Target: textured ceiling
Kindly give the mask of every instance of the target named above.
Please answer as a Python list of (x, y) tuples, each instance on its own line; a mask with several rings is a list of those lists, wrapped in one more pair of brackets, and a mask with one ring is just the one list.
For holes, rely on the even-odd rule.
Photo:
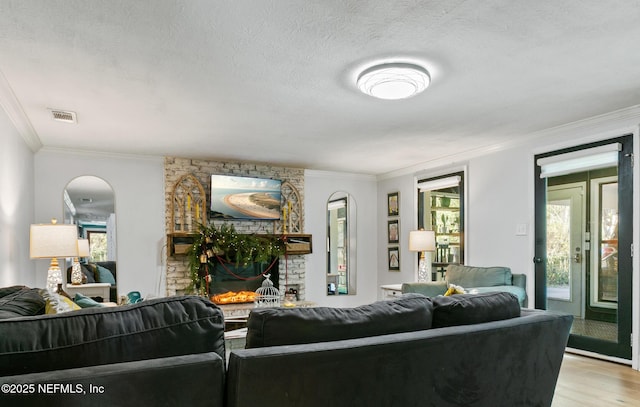
[[(94, 0), (0, 0), (0, 102), (26, 139), (30, 132), (43, 146), (117, 153), (163, 155), (267, 162), (316, 169), (381, 174), (453, 154), (498, 145), (548, 128), (640, 104), (640, 1), (515, 1), (511, 0), (449, 1), (254, 0), (250, 1), (173, 0), (102, 1)], [(377, 100), (360, 94), (353, 83), (359, 71), (376, 62), (398, 59), (422, 63), (432, 72), (432, 85), (422, 95), (402, 101)], [(77, 125), (52, 121), (50, 108), (77, 112)]]

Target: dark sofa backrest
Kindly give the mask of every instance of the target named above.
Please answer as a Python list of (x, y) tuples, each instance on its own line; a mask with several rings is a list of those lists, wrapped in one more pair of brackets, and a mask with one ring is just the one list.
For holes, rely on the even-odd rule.
[(217, 352), (224, 361), (224, 318), (221, 310), (208, 300), (194, 296), (184, 296), (153, 299), (130, 305), (115, 307), (88, 308), (56, 315), (43, 315), (0, 320), (0, 376), (97, 365), (207, 352)]
[(342, 340), (369, 336), (428, 329), (432, 327), (433, 307), (431, 299), (418, 294), (408, 294), (394, 300), (377, 302), (353, 308), (314, 307), (310, 308), (266, 308), (253, 310), (248, 318), (246, 348)]
[(231, 407), (251, 407), (259, 405), (320, 407), (387, 406), (550, 406), (572, 321), (572, 316), (548, 312), (523, 310), (523, 316), (499, 321), (331, 342), (238, 350), (231, 351), (226, 384), (226, 406)]

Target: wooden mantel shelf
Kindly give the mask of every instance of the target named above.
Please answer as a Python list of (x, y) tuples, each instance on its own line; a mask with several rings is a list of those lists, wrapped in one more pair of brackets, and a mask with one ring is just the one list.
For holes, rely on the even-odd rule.
[[(279, 236), (283, 238), (285, 242), (287, 255), (302, 255), (312, 253), (312, 234), (282, 234), (280, 235), (271, 235), (274, 236)], [(175, 232), (167, 234), (167, 245), (170, 256), (182, 255), (186, 255), (189, 249), (198, 235), (198, 233), (193, 233)]]
[(285, 234), (281, 235), (285, 242), (286, 248), (286, 254), (293, 255), (308, 254), (312, 253), (312, 234)]

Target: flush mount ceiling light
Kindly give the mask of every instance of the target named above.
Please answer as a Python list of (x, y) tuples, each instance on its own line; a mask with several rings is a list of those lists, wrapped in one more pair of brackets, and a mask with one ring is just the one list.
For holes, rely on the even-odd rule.
[(429, 72), (421, 66), (410, 63), (387, 63), (373, 66), (363, 71), (358, 77), (356, 82), (360, 91), (366, 94), (377, 98), (390, 100), (405, 99), (416, 95), (422, 92), (429, 86), (431, 78)]

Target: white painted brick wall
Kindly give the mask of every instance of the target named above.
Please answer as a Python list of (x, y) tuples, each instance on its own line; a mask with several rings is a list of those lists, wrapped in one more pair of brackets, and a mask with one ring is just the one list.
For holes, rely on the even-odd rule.
[[(167, 233), (171, 233), (171, 195), (176, 182), (184, 175), (191, 174), (195, 176), (204, 188), (208, 206), (210, 193), (210, 175), (217, 174), (271, 178), (289, 182), (296, 187), (300, 195), (301, 202), (304, 208), (304, 169), (274, 166), (267, 164), (215, 161), (174, 157), (165, 157), (164, 162), (165, 184), (165, 229)], [(188, 266), (188, 259), (184, 256), (168, 256), (169, 252), (167, 249), (166, 266), (166, 278), (167, 296), (185, 294), (190, 281)], [(305, 286), (304, 288), (306, 266), (304, 255), (288, 255), (285, 262), (282, 258), (279, 264), (280, 279), (279, 284), (281, 291), (285, 291), (285, 285), (297, 284), (299, 300), (304, 300)], [(227, 221), (215, 220), (216, 225), (225, 222), (232, 223), (237, 231), (241, 233), (274, 233), (274, 221)], [(302, 221), (304, 231), (304, 219)]]

